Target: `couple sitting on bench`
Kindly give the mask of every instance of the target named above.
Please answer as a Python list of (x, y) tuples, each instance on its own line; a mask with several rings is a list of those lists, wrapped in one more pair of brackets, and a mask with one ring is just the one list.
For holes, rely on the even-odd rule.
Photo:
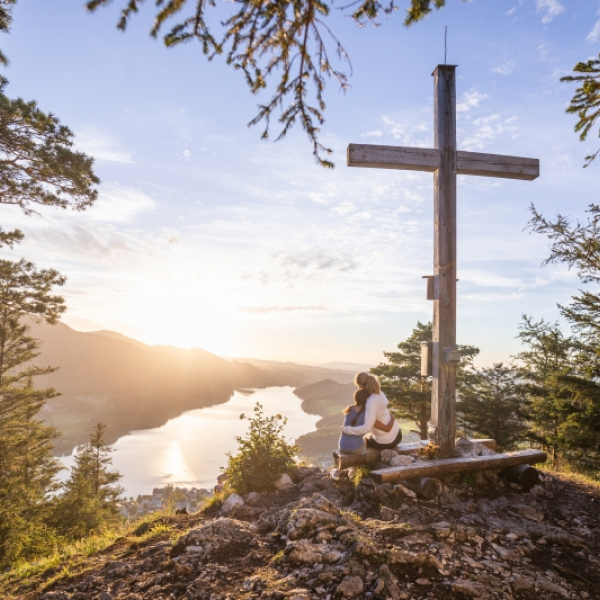
[(340, 452), (359, 455), (365, 454), (367, 446), (380, 450), (394, 448), (401, 442), (402, 433), (396, 421), (388, 409), (388, 400), (382, 392), (379, 382), (376, 377), (363, 372), (358, 374), (354, 380), (359, 389), (354, 393), (354, 404), (349, 406), (344, 410), (345, 418), (339, 443)]

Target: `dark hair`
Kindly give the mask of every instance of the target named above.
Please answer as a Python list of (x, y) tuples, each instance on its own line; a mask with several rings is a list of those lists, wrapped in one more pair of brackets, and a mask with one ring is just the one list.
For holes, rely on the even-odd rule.
[(354, 394), (354, 401), (356, 405), (364, 407), (367, 401), (371, 394), (368, 390), (364, 389), (357, 389)]
[(357, 389), (354, 394), (354, 404), (347, 407), (343, 412), (344, 414), (348, 414), (352, 408), (356, 406), (361, 408), (365, 407), (367, 401), (371, 394), (365, 389)]

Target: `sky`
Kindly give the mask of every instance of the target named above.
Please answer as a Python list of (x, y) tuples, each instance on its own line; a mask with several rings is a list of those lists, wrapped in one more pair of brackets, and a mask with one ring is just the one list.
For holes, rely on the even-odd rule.
[[(547, 217), (559, 212), (581, 220), (589, 203), (597, 200), (600, 160), (583, 170), (584, 156), (597, 149), (597, 137), (582, 143), (573, 131), (575, 117), (564, 113), (575, 86), (558, 81), (577, 63), (600, 52), (600, 2), (589, 0), (448, 0), (447, 6), (409, 29), (402, 25), (408, 0), (398, 0), (399, 10), (376, 26), (361, 27), (335, 7), (327, 23), (348, 50), (352, 66), (349, 90), (344, 94), (332, 81), (327, 88), (322, 141), (333, 149), (334, 171), (316, 166), (306, 134), (297, 126), (282, 142), (260, 140), (261, 128), (246, 126), (269, 93), (253, 97), (241, 76), (220, 57), (207, 61), (198, 42), (169, 49), (149, 35), (154, 3), (147, 3), (123, 34), (115, 28), (124, 0), (89, 15), (80, 0), (19, 0), (11, 33), (0, 38), (0, 47), (9, 58), (7, 95), (35, 100), (73, 130), (77, 148), (95, 157), (95, 169), (101, 180), (98, 202), (84, 214), (45, 207), (28, 218), (12, 207), (0, 206), (2, 228), (21, 227), (27, 238), (15, 251), (2, 250), (2, 257), (27, 257), (40, 267), (57, 268), (69, 279), (62, 291), (68, 306), (63, 322), (80, 331), (110, 329), (149, 343), (203, 348), (221, 355), (321, 364), (340, 360), (375, 365), (421, 322), (431, 320), (433, 304), (425, 299), (425, 281), (433, 268), (433, 174), (346, 167), (345, 154), (348, 142), (431, 147), (433, 142), (433, 68), (444, 61), (444, 28), (448, 26), (448, 63), (457, 65), (457, 133), (459, 149), (540, 158), (542, 176), (533, 182), (459, 176), (458, 185), (458, 342), (480, 347), (479, 366), (509, 359), (519, 352), (518, 329), (523, 314), (554, 321), (560, 318), (556, 303), (567, 303), (580, 286), (576, 274), (561, 265), (541, 266), (548, 253), (548, 239), (526, 231), (532, 203)], [(230, 8), (221, 3), (219, 17)]]

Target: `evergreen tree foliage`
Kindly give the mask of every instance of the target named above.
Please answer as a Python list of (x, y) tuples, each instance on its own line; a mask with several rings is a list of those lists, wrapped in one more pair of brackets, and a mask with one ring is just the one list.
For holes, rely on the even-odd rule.
[[(9, 32), (12, 20), (12, 9), (16, 3), (17, 0), (0, 0), (0, 32)], [(8, 65), (8, 60), (6, 56), (0, 51), (0, 64), (4, 65)]]
[[(237, 436), (238, 450), (237, 455), (227, 454), (228, 460), (227, 467), (223, 470), (227, 475), (227, 483), (230, 488), (242, 495), (252, 491), (262, 492), (270, 489), (280, 476), (286, 471), (295, 467), (296, 446), (287, 442), (283, 434), (283, 429), (288, 420), (279, 414), (269, 417), (264, 416), (263, 408), (260, 403), (256, 403), (254, 410), (254, 417), (249, 418), (249, 429), (245, 437)], [(239, 419), (245, 419), (246, 415), (242, 414)]]
[(52, 287), (64, 285), (65, 279), (55, 270), (37, 270), (34, 264), (23, 260), (18, 261), (0, 260), (0, 566), (16, 559), (35, 555), (43, 551), (46, 544), (51, 542), (44, 525), (49, 509), (50, 495), (54, 489), (54, 476), (59, 469), (58, 464), (51, 456), (52, 442), (58, 432), (40, 422), (38, 414), (45, 401), (57, 395), (54, 389), (34, 389), (33, 382), (34, 377), (51, 373), (53, 368), (36, 366), (30, 363), (39, 353), (39, 342), (28, 335), (27, 318), (42, 319), (54, 324), (64, 310), (63, 298), (52, 293)]
[(92, 171), (93, 159), (80, 152), (72, 151), (73, 133), (53, 115), (42, 112), (35, 101), (27, 102), (19, 98), (10, 100), (5, 94), (7, 80), (0, 76), (0, 203), (17, 205), (27, 214), (34, 212), (31, 204), (57, 206), (63, 208), (71, 207), (77, 210), (84, 210), (97, 199), (97, 191), (92, 187), (100, 182)]
[(556, 468), (564, 463), (581, 470), (596, 469), (600, 467), (600, 381), (597, 368), (598, 358), (589, 356), (589, 347), (578, 342), (577, 338), (565, 336), (558, 324), (551, 324), (543, 320), (536, 322), (525, 316), (519, 336), (527, 348), (517, 356), (523, 364), (519, 374), (529, 401), (529, 417), (533, 427), (530, 436), (550, 451), (553, 464)]
[[(37, 366), (31, 362), (39, 355), (39, 342), (28, 335), (28, 319), (43, 319), (53, 325), (65, 309), (62, 297), (52, 294), (53, 287), (63, 285), (66, 279), (53, 269), (38, 270), (30, 261), (0, 260), (0, 568), (22, 558), (27, 558), (44, 553), (53, 543), (53, 532), (45, 528), (51, 509), (51, 495), (56, 490), (55, 477), (60, 465), (51, 455), (53, 441), (58, 435), (54, 429), (45, 425), (38, 415), (46, 400), (59, 395), (54, 389), (35, 389), (34, 377), (51, 373), (53, 368)], [(95, 201), (98, 192), (92, 187), (99, 182), (92, 169), (93, 160), (82, 153), (73, 151), (73, 134), (53, 115), (42, 112), (34, 101), (12, 100), (5, 95), (7, 80), (0, 76), (0, 204), (18, 205), (27, 215), (35, 212), (31, 205), (46, 205), (83, 210)], [(10, 28), (15, 0), (0, 0), (0, 31), (7, 32)], [(20, 230), (6, 231), (0, 228), (0, 246), (12, 247), (24, 239)], [(0, 51), (0, 64), (7, 64), (7, 58)]]
[[(418, 322), (411, 334), (406, 340), (398, 344), (398, 351), (392, 352), (384, 352), (387, 361), (370, 370), (380, 378), (382, 390), (390, 401), (391, 406), (399, 418), (413, 421), (419, 430), (421, 439), (428, 439), (428, 425), (431, 415), (431, 381), (427, 378), (421, 378), (420, 372), (421, 366), (421, 354), (420, 341), (432, 341), (432, 324)], [(462, 354), (461, 365), (457, 367), (457, 390), (461, 393), (472, 385), (474, 376), (472, 365), (473, 359), (480, 352), (476, 347), (463, 345), (458, 347)]]
[(551, 240), (550, 255), (544, 263), (564, 263), (571, 269), (575, 269), (581, 282), (592, 285), (592, 289), (580, 290), (568, 305), (559, 305), (562, 314), (571, 326), (573, 335), (565, 336), (558, 326), (525, 319), (520, 336), (530, 349), (519, 356), (524, 359), (525, 369), (524, 376), (533, 387), (531, 394), (533, 410), (532, 417), (536, 427), (536, 438), (551, 449), (554, 463), (566, 462), (579, 469), (600, 469), (600, 290), (600, 206), (592, 203), (588, 209), (588, 219), (584, 222), (574, 222), (559, 213), (554, 220), (546, 218), (532, 206), (531, 230), (545, 235)]
[[(597, 58), (593, 58), (582, 62), (578, 62), (573, 69), (574, 75), (562, 77), (561, 82), (576, 82), (580, 84), (565, 112), (572, 114), (576, 114), (579, 118), (575, 126), (575, 132), (579, 132), (581, 141), (585, 141), (600, 116), (600, 53)], [(586, 156), (585, 168), (599, 155), (600, 148), (593, 154)], [(598, 133), (600, 137), (600, 128)]]
[(526, 439), (529, 431), (527, 420), (527, 402), (520, 381), (517, 369), (497, 362), (492, 367), (479, 370), (473, 380), (473, 384), (462, 391), (457, 407), (458, 421), (469, 436), (495, 439), (499, 450), (507, 450), (514, 449), (518, 443)]
[[(554, 220), (547, 219), (532, 206), (532, 218), (528, 224), (532, 231), (546, 235), (551, 241), (550, 255), (543, 264), (564, 263), (571, 269), (575, 269), (582, 283), (600, 285), (600, 206), (592, 203), (587, 210), (589, 217), (585, 223), (578, 222), (572, 223), (568, 217), (558, 214)], [(600, 334), (600, 291), (579, 290), (579, 295), (573, 297), (572, 302), (566, 306), (558, 305), (563, 315), (579, 333), (583, 335), (589, 342), (597, 344)]]
[(90, 436), (89, 442), (77, 449), (74, 464), (61, 496), (56, 504), (54, 522), (58, 530), (69, 539), (76, 539), (115, 524), (120, 520), (118, 505), (124, 490), (118, 483), (122, 476), (119, 472), (111, 470), (112, 462), (111, 449), (105, 442), (105, 425), (98, 423)]

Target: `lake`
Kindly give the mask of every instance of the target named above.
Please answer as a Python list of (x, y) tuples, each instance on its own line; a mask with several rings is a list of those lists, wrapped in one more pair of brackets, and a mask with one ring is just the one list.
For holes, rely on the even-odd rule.
[[(319, 416), (306, 414), (301, 408), (301, 399), (294, 395), (292, 387), (269, 387), (248, 393), (236, 391), (230, 400), (224, 404), (188, 411), (159, 428), (135, 431), (119, 439), (112, 447), (113, 467), (123, 475), (121, 482), (127, 497), (151, 493), (152, 489), (170, 484), (182, 487), (212, 488), (226, 461), (225, 453), (237, 451), (235, 436), (243, 436), (248, 428), (248, 421), (238, 419), (241, 413), (251, 416), (256, 402), (260, 402), (266, 415), (282, 414), (289, 419), (283, 434), (293, 441), (301, 435), (315, 430)], [(73, 465), (73, 455), (58, 459), (66, 467)], [(68, 477), (68, 471), (62, 471), (63, 478)]]

